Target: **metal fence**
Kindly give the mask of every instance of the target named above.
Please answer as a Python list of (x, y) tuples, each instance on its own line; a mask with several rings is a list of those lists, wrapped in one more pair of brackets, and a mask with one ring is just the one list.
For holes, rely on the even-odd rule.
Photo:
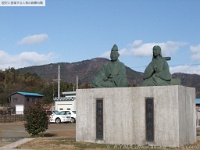
[(0, 115), (0, 123), (14, 122), (23, 122), (25, 119), (24, 115)]

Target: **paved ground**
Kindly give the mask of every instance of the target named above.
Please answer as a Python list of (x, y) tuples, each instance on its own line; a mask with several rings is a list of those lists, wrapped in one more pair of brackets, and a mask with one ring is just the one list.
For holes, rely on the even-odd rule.
[[(17, 146), (18, 145), (28, 142), (28, 141), (34, 139), (29, 137), (31, 136), (25, 131), (24, 126), (22, 122), (17, 122), (19, 123), (0, 123), (0, 150), (14, 150), (13, 148)], [(52, 124), (49, 124), (49, 129), (45, 132), (44, 136), (47, 137), (64, 137), (75, 138), (76, 134), (76, 124), (68, 123), (54, 124), (50, 123)], [(199, 139), (200, 137), (200, 127), (197, 127), (197, 139)]]
[[(21, 138), (30, 137), (30, 136), (25, 130), (24, 126), (22, 122), (17, 122), (19, 123), (0, 123), (0, 139), (5, 138)], [(45, 136), (57, 136), (55, 135), (48, 135), (48, 133), (55, 133), (53, 132), (59, 131), (63, 131), (67, 133), (70, 130), (75, 130), (76, 126), (75, 126), (76, 124), (71, 123), (67, 123), (55, 124), (51, 123), (50, 125), (49, 123), (49, 129), (45, 132), (48, 132), (46, 133), (47, 135)]]
[[(8, 149), (12, 149), (14, 145), (15, 148), (17, 146), (15, 145), (21, 144), (30, 140), (31, 140), (30, 135), (26, 132), (24, 127), (23, 122), (19, 122), (15, 123), (0, 123), (0, 150)], [(75, 136), (76, 124), (72, 123), (67, 123), (55, 124), (51, 123), (50, 125), (49, 123), (49, 128), (44, 134), (45, 137), (66, 137), (75, 138)], [(8, 146), (5, 146), (6, 145)]]

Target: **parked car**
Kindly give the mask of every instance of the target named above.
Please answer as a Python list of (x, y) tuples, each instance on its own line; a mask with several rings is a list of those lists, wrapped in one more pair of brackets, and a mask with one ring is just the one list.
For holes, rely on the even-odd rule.
[(61, 112), (65, 112), (66, 115), (70, 115), (71, 119), (71, 123), (76, 123), (76, 111), (63, 111)]
[(58, 123), (56, 124), (63, 122), (61, 123), (66, 122), (71, 122), (71, 114), (70, 113), (62, 112), (55, 111), (55, 112), (50, 115), (49, 121), (54, 123)]
[(53, 115), (51, 114), (56, 114), (54, 113), (59, 111), (56, 110), (47, 110), (45, 111), (48, 116)]

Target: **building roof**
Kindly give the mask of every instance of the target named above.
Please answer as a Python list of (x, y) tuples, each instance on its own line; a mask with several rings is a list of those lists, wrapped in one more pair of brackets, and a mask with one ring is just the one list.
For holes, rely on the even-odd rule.
[(70, 91), (68, 92), (62, 92), (63, 95), (76, 95), (76, 91)]
[(196, 104), (200, 104), (200, 98), (196, 98)]
[(16, 92), (10, 95), (16, 94), (20, 94), (26, 96), (40, 97), (43, 97), (44, 95), (36, 93), (28, 92)]

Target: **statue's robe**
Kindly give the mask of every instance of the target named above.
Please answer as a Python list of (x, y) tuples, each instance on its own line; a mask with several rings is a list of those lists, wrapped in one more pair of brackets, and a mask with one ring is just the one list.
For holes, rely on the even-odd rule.
[(92, 81), (92, 86), (95, 87), (126, 87), (128, 86), (128, 82), (126, 76), (126, 68), (124, 64), (118, 60), (117, 61), (106, 63), (97, 75)]
[(142, 86), (156, 86), (169, 85), (173, 85), (180, 84), (180, 80), (176, 79), (172, 79), (172, 77), (170, 73), (168, 64), (165, 59), (160, 56), (161, 57), (153, 58), (152, 60), (145, 70), (144, 75), (143, 77), (144, 81), (142, 84)]

